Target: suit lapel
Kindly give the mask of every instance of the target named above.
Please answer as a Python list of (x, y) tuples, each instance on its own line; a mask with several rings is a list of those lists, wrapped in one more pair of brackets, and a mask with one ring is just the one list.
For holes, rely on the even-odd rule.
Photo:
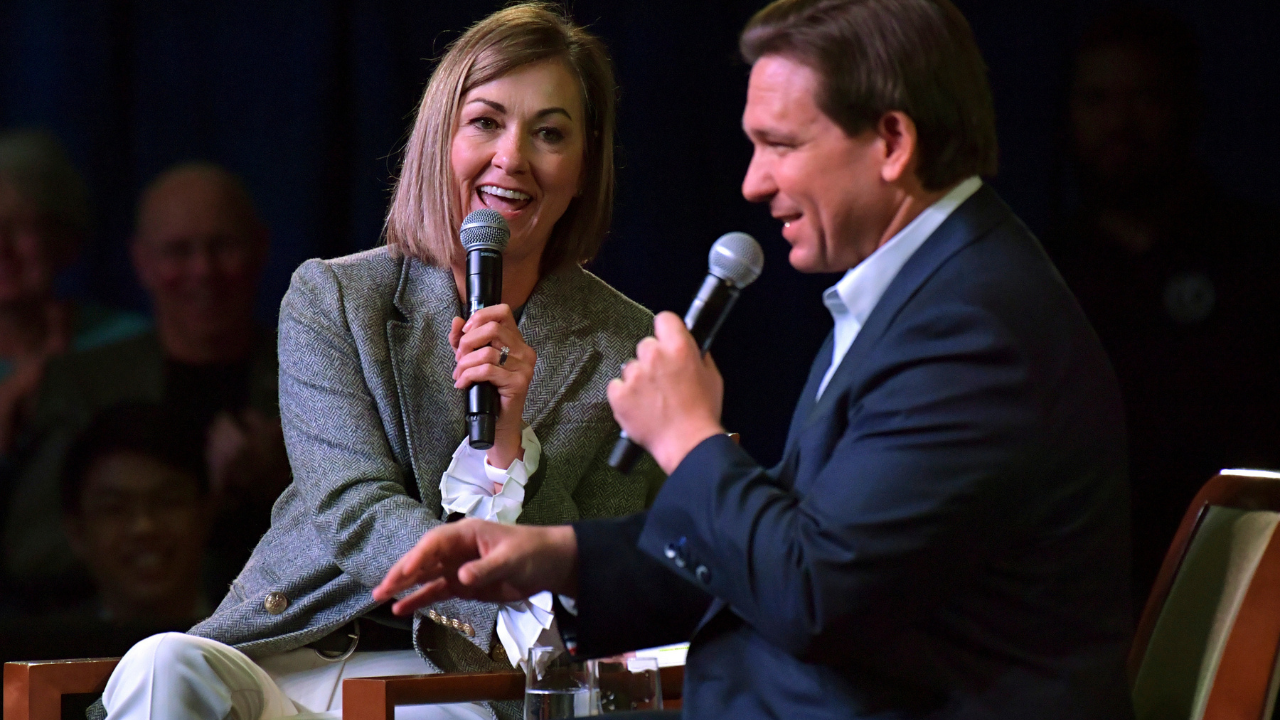
[[(841, 394), (838, 389), (853, 384), (859, 369), (905, 305), (937, 270), (954, 254), (983, 235), (1001, 221), (1012, 217), (1012, 213), (989, 186), (984, 185), (947, 218), (911, 257), (886, 289), (835, 372), (820, 400), (811, 407), (804, 423), (806, 427), (828, 413)], [(791, 435), (798, 436), (799, 431), (793, 427)], [(824, 346), (824, 350), (830, 355), (830, 346)]]
[(536, 351), (538, 355), (524, 410), (524, 420), (537, 430), (539, 424), (591, 364), (590, 360), (597, 350), (583, 336), (587, 323), (576, 310), (581, 300), (577, 291), (577, 277), (582, 271), (575, 268), (545, 276), (539, 283), (524, 308), (519, 326), (526, 343)]
[(402, 261), (401, 276), (394, 303), (402, 316), (387, 322), (387, 337), (408, 453), (422, 501), (426, 507), (439, 509), (440, 503), (439, 478), (465, 434), (465, 395), (452, 386), (452, 372), (455, 362), (448, 338), (452, 318), (459, 316), (461, 309), (452, 272), (407, 258)]

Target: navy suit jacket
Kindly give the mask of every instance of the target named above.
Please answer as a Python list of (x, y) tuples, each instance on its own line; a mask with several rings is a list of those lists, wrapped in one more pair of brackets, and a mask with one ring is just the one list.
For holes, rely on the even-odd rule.
[(708, 438), (683, 459), (646, 515), (576, 524), (580, 551), (578, 617), (561, 620), (581, 656), (692, 639), (684, 693), (686, 716), (698, 718), (828, 718), (1067, 719), (1126, 718), (1131, 712), (1122, 668), (1130, 639), (1128, 513), (1122, 410), (1116, 382), (1092, 329), (1037, 242), (993, 191), (985, 186), (958, 208), (907, 262), (872, 312), (819, 401), (813, 396), (831, 361), (831, 339), (821, 348), (793, 417), (783, 461), (767, 471), (726, 437)]

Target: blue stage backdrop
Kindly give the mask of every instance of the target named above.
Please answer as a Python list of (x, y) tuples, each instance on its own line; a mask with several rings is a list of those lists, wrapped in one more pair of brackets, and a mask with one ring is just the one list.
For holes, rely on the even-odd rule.
[[(221, 162), (244, 177), (272, 231), (272, 254), (261, 298), (261, 321), (272, 324), (291, 271), (306, 257), (343, 255), (377, 245), (389, 186), (417, 97), (436, 57), (460, 29), (501, 5), (493, 0), (448, 3), (399, 0), (298, 0), (209, 2), (190, 0), (6, 0), (0, 2), (0, 127), (46, 126), (62, 137), (91, 185), (97, 230), (81, 264), (65, 282), (68, 292), (142, 310), (146, 301), (133, 279), (125, 251), (137, 191), (171, 163), (198, 158)], [(736, 33), (761, 2), (723, 2), (578, 0), (571, 5), (577, 20), (592, 24), (614, 52), (620, 83), (620, 195), (612, 238), (592, 270), (649, 308), (683, 310), (705, 269), (705, 252), (715, 237), (728, 230), (746, 230), (761, 240), (768, 253), (765, 275), (744, 297), (718, 343), (717, 355), (727, 380), (726, 423), (763, 462), (776, 460), (807, 363), (831, 325), (818, 294), (834, 277), (802, 277), (786, 266), (786, 247), (767, 211), (744, 203), (737, 190), (750, 153), (738, 126), (748, 70), (736, 57)], [(1035, 231), (1048, 227), (1059, 209), (1065, 175), (1060, 131), (1067, 60), (1080, 29), (1110, 3), (1094, 0), (962, 0), (991, 69), (1002, 143), (999, 189)], [(1201, 153), (1216, 177), (1238, 193), (1276, 208), (1280, 144), (1276, 137), (1279, 4), (1247, 0), (1161, 2), (1193, 25), (1203, 45), (1207, 118)]]

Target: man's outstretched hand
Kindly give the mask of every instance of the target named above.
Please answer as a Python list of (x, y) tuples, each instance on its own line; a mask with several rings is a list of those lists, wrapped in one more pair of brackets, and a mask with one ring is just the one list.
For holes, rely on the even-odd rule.
[(506, 525), (472, 519), (441, 525), (424, 534), (416, 546), (397, 561), (373, 592), (375, 600), (383, 602), (416, 585), (422, 586), (392, 606), (395, 615), (408, 615), (429, 604), (451, 598), (462, 598), (493, 602), (510, 602), (524, 599), (546, 589), (572, 598), (576, 593), (577, 544), (572, 526), (545, 527)]

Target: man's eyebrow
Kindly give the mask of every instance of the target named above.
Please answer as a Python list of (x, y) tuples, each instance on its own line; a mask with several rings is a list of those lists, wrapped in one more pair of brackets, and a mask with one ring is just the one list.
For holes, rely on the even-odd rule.
[(750, 139), (766, 143), (794, 144), (798, 141), (795, 136), (784, 133), (780, 133), (766, 128), (752, 128), (744, 126), (743, 131)]

